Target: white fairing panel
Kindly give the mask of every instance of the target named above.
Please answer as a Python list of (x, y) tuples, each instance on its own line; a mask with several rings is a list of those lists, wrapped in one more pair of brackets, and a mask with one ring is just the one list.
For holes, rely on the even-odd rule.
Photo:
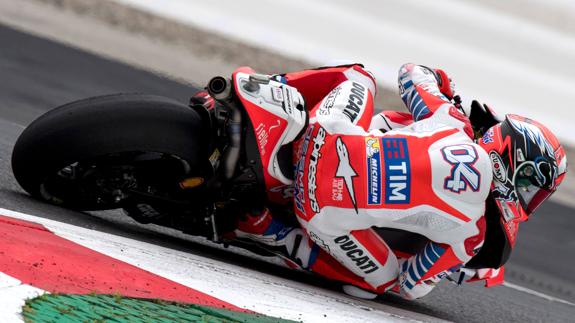
[(280, 168), (277, 153), (282, 146), (293, 141), (306, 125), (307, 119), (307, 115), (305, 107), (305, 102), (301, 94), (293, 87), (271, 80), (269, 76), (265, 75), (252, 75), (244, 73), (237, 73), (235, 81), (238, 86), (238, 95), (268, 112), (286, 121), (287, 125), (279, 139), (273, 146), (267, 171), (270, 175), (286, 185), (290, 185), (293, 182), (283, 174)]

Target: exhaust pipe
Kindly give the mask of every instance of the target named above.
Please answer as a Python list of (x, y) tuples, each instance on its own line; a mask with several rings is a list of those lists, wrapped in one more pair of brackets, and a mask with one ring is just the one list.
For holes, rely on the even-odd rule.
[(209, 81), (207, 87), (207, 91), (215, 100), (219, 102), (229, 110), (227, 126), (227, 133), (230, 139), (229, 145), (224, 153), (222, 158), (224, 170), (223, 174), (225, 179), (229, 179), (233, 177), (239, 160), (241, 148), (242, 115), (234, 100), (234, 94), (230, 80), (220, 76), (216, 76)]
[(215, 100), (220, 101), (227, 101), (231, 99), (232, 95), (232, 86), (230, 80), (220, 76), (218, 76), (211, 79), (208, 84), (207, 88), (208, 92)]

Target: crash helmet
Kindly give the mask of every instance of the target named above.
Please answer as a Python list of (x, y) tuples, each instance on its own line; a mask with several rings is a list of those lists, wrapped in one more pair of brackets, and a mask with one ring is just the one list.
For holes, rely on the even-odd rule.
[(489, 128), (479, 140), (479, 145), (483, 147), (489, 155), (492, 164), (493, 176), (491, 195), (505, 222), (512, 222), (516, 223), (526, 221), (533, 212), (548, 198), (553, 194), (566, 175), (567, 163), (564, 149), (560, 144), (557, 138), (547, 128), (537, 121), (517, 115), (508, 114), (503, 121)]

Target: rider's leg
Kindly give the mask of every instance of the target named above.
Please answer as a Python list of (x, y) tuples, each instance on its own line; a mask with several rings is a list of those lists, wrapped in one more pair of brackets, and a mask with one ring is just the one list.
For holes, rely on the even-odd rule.
[(399, 267), (397, 258), (382, 238), (372, 229), (357, 230), (340, 234), (333, 234), (333, 228), (325, 225), (315, 227), (313, 219), (309, 222), (300, 221), (310, 235), (311, 239), (327, 253), (347, 269), (336, 277), (331, 277), (335, 274), (326, 270), (320, 265), (316, 267), (312, 266), (312, 270), (325, 276), (352, 284), (380, 294), (390, 289), (397, 283)]
[[(355, 274), (340, 263), (328, 253), (310, 240), (306, 232), (299, 228), (284, 225), (283, 223), (273, 218), (268, 209), (257, 212), (251, 212), (243, 217), (238, 223), (238, 227), (234, 232), (235, 238), (246, 239), (257, 242), (266, 246), (273, 251), (277, 251), (288, 260), (297, 264), (302, 268), (307, 269), (326, 278), (358, 286), (364, 289), (373, 291), (378, 293), (382, 293), (392, 285), (397, 277), (396, 273), (391, 274), (393, 277), (389, 279), (383, 278), (391, 282), (378, 289), (369, 284), (361, 277)], [(359, 231), (352, 233), (352, 236), (362, 237), (370, 234), (367, 229), (365, 233)], [(386, 250), (387, 246), (384, 246), (382, 250)], [(286, 264), (291, 265), (290, 261)]]
[[(345, 228), (351, 226), (349, 220), (353, 216), (353, 227), (393, 227), (394, 222), (392, 218), (397, 220), (402, 217), (379, 216), (371, 217), (343, 209), (336, 213), (326, 214), (320, 213), (306, 220), (300, 218), (303, 227), (307, 229), (314, 242), (339, 261), (352, 272), (363, 279), (371, 286), (371, 290), (385, 286), (386, 277), (393, 277), (398, 278), (398, 285), (393, 290), (406, 299), (413, 299), (421, 297), (431, 291), (437, 282), (458, 269), (463, 264), (470, 260), (483, 243), (485, 232), (485, 221), (484, 217), (473, 219), (448, 232), (442, 231), (430, 231), (428, 228), (426, 234), (432, 241), (415, 255), (401, 262), (399, 267), (397, 260), (378, 236), (371, 236), (371, 240), (362, 239), (357, 237), (357, 231), (353, 231), (349, 234), (345, 234)], [(384, 254), (380, 250), (388, 250), (389, 256), (386, 261)], [(424, 233), (426, 230), (417, 230)], [(370, 265), (371, 260), (375, 265)], [(371, 272), (374, 267), (379, 267)]]

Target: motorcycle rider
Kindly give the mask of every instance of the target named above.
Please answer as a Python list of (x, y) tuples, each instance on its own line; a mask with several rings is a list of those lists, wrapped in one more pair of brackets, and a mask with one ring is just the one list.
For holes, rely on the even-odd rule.
[[(392, 289), (406, 299), (415, 299), (428, 294), (441, 279), (457, 271), (477, 255), (474, 268), (499, 268), (507, 259), (514, 244), (519, 222), (526, 221), (531, 213), (557, 189), (566, 173), (566, 160), (563, 148), (553, 134), (538, 122), (519, 116), (507, 115), (505, 120), (497, 120), (487, 106), (479, 113), (487, 125), (477, 141), (469, 118), (453, 103), (454, 95), (453, 84), (444, 71), (407, 63), (399, 69), (399, 86), (401, 97), (410, 113), (384, 112), (373, 117), (373, 101), (376, 91), (375, 78), (359, 64), (304, 71), (275, 76), (277, 80), (296, 88), (305, 99), (309, 113), (309, 123), (302, 136), (294, 144), (295, 163), (294, 194), (295, 209), (301, 228), (286, 227), (266, 210), (247, 215), (235, 231), (236, 237), (254, 240), (276, 248), (283, 248), (288, 257), (300, 266), (326, 277), (351, 284), (343, 288), (346, 292), (359, 297), (370, 298)], [(383, 227), (403, 230), (423, 235), (431, 241), (414, 256), (398, 259), (372, 227)], [(501, 255), (495, 260), (479, 253), (485, 241), (489, 246), (489, 254)], [(503, 242), (489, 239), (498, 230), (503, 231)]]

